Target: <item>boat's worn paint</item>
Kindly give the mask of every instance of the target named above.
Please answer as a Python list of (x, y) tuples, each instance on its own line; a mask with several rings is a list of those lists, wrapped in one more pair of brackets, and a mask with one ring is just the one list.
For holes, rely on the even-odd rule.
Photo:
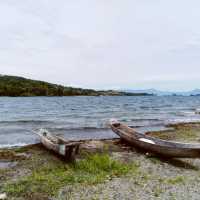
[(145, 142), (153, 144), (154, 144), (156, 143), (151, 140), (145, 138), (141, 138), (138, 140)]

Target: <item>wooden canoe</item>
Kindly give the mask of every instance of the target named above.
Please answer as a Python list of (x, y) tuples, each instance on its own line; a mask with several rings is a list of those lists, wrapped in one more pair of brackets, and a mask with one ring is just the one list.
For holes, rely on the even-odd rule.
[(146, 152), (150, 152), (156, 154), (167, 157), (174, 157), (191, 158), (200, 157), (200, 144), (198, 143), (194, 144), (190, 143), (184, 143), (168, 141), (156, 138), (137, 132), (133, 129), (127, 126), (126, 124), (118, 122), (117, 120), (110, 120), (110, 125), (112, 129), (116, 134), (120, 136), (120, 138), (132, 145), (146, 151)]
[(53, 135), (48, 131), (44, 129), (41, 129), (40, 131), (36, 133), (40, 138), (41, 143), (49, 150), (53, 151), (64, 158), (69, 161), (71, 161), (75, 159), (75, 155), (78, 153), (81, 142), (77, 141), (67, 141), (60, 137)]

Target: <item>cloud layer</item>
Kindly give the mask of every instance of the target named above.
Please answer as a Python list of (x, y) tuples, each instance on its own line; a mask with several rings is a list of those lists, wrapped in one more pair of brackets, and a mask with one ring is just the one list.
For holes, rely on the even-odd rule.
[(135, 0), (99, 0), (93, 1), (89, 0), (81, 1), (57, 0), (59, 1), (47, 0), (22, 0), (18, 1), (10, 0), (0, 0), (0, 73), (26, 76), (32, 78), (44, 80), (63, 84), (94, 88), (111, 88), (116, 87), (137, 89), (138, 88), (149, 88), (154, 87), (159, 89), (182, 90), (192, 89), (199, 86), (200, 82), (200, 31), (199, 24), (200, 14), (199, 10), (200, 2), (196, 0), (186, 1), (170, 0), (166, 1), (162, 0), (143, 0), (139, 1)]

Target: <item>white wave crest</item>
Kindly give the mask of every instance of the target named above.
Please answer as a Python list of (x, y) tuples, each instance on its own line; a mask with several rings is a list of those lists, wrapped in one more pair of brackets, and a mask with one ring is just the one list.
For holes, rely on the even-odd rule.
[(30, 145), (32, 143), (17, 143), (13, 144), (0, 144), (0, 149), (6, 148), (10, 148), (19, 147)]

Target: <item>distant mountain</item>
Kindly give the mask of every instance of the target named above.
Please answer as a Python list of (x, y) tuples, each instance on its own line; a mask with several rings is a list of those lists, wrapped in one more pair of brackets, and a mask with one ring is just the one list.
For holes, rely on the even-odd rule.
[(124, 89), (126, 90), (122, 90), (122, 91), (131, 93), (135, 94), (133, 93), (144, 93), (151, 94), (159, 96), (176, 96), (174, 95), (181, 96), (199, 96), (200, 94), (200, 89), (196, 89), (191, 91), (183, 92), (176, 92), (162, 91), (154, 89), (138, 90)]
[(86, 89), (70, 87), (49, 83), (47, 82), (28, 79), (21, 77), (4, 75), (0, 75), (0, 96), (132, 96), (147, 95), (149, 94), (139, 93), (132, 93), (121, 91), (116, 91), (112, 90), (106, 91), (99, 91), (91, 89)]

